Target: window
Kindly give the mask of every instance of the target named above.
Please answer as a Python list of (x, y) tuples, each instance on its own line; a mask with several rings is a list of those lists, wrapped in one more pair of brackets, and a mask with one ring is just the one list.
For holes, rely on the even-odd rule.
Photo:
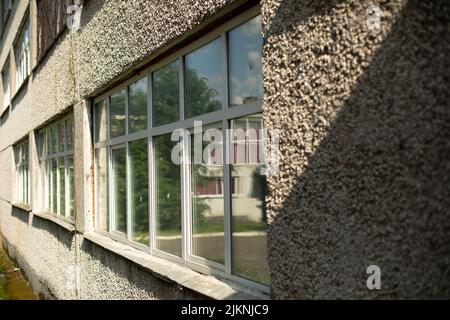
[(37, 14), (37, 60), (40, 61), (44, 55), (58, 37), (66, 28), (67, 14), (67, 8), (75, 2), (72, 0), (36, 0)]
[[(267, 261), (267, 224), (264, 204), (265, 178), (261, 173), (264, 165), (262, 106), (262, 56), (261, 21), (256, 12), (231, 23), (192, 46), (170, 56), (149, 69), (148, 75), (137, 76), (109, 93), (94, 100), (94, 130), (96, 190), (96, 230), (110, 235), (114, 238), (159, 256), (181, 263), (198, 271), (216, 274), (266, 290), (270, 282)], [(229, 135), (230, 128), (238, 132)], [(202, 121), (200, 128), (195, 121)]]
[(29, 147), (28, 140), (14, 146), (14, 154), (16, 174), (16, 188), (15, 201), (19, 203), (26, 204), (30, 204), (30, 185), (29, 162)]
[(42, 174), (43, 178), (41, 182), (44, 191), (43, 204), (43, 209), (56, 214), (60, 217), (66, 218), (70, 220), (74, 219), (74, 168), (73, 145), (73, 116), (70, 115), (45, 128), (39, 132), (40, 149), (39, 151)]
[(16, 87), (19, 88), (28, 76), (30, 72), (30, 51), (29, 30), (29, 26), (28, 21), (24, 26), (19, 37), (15, 47), (16, 67)]
[(10, 63), (8, 58), (3, 68), (1, 75), (2, 77), (3, 93), (2, 110), (4, 110), (9, 106), (11, 101), (10, 80)]

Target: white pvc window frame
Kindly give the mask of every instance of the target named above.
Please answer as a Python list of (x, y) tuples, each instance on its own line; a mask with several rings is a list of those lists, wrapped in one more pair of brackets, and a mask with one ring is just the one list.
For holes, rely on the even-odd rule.
[[(230, 128), (231, 120), (255, 114), (259, 114), (263, 112), (261, 103), (235, 107), (231, 107), (228, 100), (229, 91), (228, 86), (229, 79), (228, 66), (228, 43), (227, 38), (228, 32), (260, 14), (260, 7), (254, 7), (221, 26), (214, 31), (148, 68), (125, 82), (94, 99), (93, 108), (99, 103), (106, 103), (106, 141), (94, 141), (94, 155), (102, 148), (107, 148), (109, 201), (109, 231), (98, 229), (95, 222), (95, 231), (121, 242), (159, 257), (179, 263), (199, 272), (228, 279), (245, 286), (269, 294), (270, 287), (232, 274), (232, 265), (231, 202), (231, 170), (228, 159), (230, 155), (229, 149), (231, 142), (225, 133)], [(222, 264), (192, 255), (192, 217), (190, 164), (189, 163), (190, 152), (183, 152), (184, 160), (181, 169), (182, 247), (182, 257), (156, 249), (156, 179), (153, 137), (170, 134), (176, 129), (185, 129), (189, 131), (193, 129), (195, 121), (202, 121), (204, 131), (212, 126), (224, 132), (223, 170), (224, 174), (223, 180), (225, 248), (224, 257), (226, 262)], [(185, 118), (184, 56), (216, 39), (220, 39), (224, 59), (222, 69), (225, 77), (222, 100), (222, 109), (190, 118)], [(147, 138), (148, 150), (149, 180), (149, 242), (147, 246), (133, 241), (131, 233), (130, 186), (131, 188), (129, 142)], [(175, 61), (179, 60), (180, 121), (154, 126), (153, 121), (152, 73)], [(127, 234), (115, 231), (114, 202), (112, 192), (112, 170), (111, 151), (115, 148), (126, 148), (127, 156)], [(145, 77), (147, 78), (147, 129), (129, 135), (129, 86)], [(112, 95), (126, 89), (126, 132), (123, 136), (111, 138), (110, 117), (110, 99)], [(188, 141), (184, 141), (183, 149), (188, 151)], [(93, 133), (101, 129), (93, 127)], [(97, 175), (97, 162), (94, 175)], [(97, 202), (97, 185), (95, 191)], [(95, 118), (93, 124), (97, 123)], [(94, 116), (98, 113), (93, 112)]]
[[(70, 169), (69, 163), (71, 159), (74, 166), (74, 119), (73, 114), (69, 114), (47, 126), (39, 131), (40, 164), (41, 168), (41, 185), (43, 190), (41, 202), (41, 209), (71, 223), (75, 222), (75, 208), (74, 204), (75, 190), (72, 190), (73, 182), (71, 182), (69, 173)], [(60, 144), (58, 130), (58, 126), (63, 126), (65, 139), (63, 150), (60, 150)], [(51, 130), (55, 130), (56, 148), (55, 153), (49, 145)], [(52, 168), (56, 162), (56, 200), (53, 196), (54, 192), (53, 187), (53, 172)], [(60, 169), (61, 164), (64, 168), (64, 186), (61, 186)], [(61, 192), (64, 188), (64, 212), (62, 212), (62, 201)], [(71, 137), (71, 143), (69, 143), (68, 137)], [(56, 204), (56, 213), (53, 209)], [(70, 212), (71, 207), (73, 213), (71, 216)], [(71, 127), (72, 133), (68, 133)]]
[(11, 101), (11, 82), (10, 61), (8, 57), (3, 67), (1, 75), (2, 77), (3, 94), (2, 107), (2, 111), (4, 110), (10, 105)]
[(19, 37), (15, 46), (16, 70), (16, 88), (18, 88), (22, 85), (29, 75), (31, 67), (30, 46), (30, 23), (27, 19), (20, 33)]

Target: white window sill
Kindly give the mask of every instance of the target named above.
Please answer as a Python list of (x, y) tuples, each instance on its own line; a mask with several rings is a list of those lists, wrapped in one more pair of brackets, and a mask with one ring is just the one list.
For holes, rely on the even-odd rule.
[(9, 112), (10, 106), (11, 104), (6, 105), (8, 106), (3, 107), (3, 109), (0, 114), (0, 118), (4, 118), (3, 117), (7, 112), (8, 110)]
[(30, 213), (32, 211), (32, 207), (30, 205), (22, 203), (12, 203), (11, 205), (15, 208), (21, 209), (22, 210), (28, 213)]
[(73, 233), (76, 231), (75, 226), (71, 223), (60, 218), (53, 214), (43, 211), (33, 211), (33, 216), (36, 216), (45, 220), (51, 221), (70, 232)]
[(131, 261), (159, 278), (179, 285), (209, 298), (220, 300), (254, 300), (267, 299), (270, 297), (257, 293), (248, 291), (212, 277), (198, 273), (188, 268), (166, 260), (159, 258), (116, 241), (106, 236), (93, 232), (84, 233), (84, 238), (103, 248), (124, 258)]

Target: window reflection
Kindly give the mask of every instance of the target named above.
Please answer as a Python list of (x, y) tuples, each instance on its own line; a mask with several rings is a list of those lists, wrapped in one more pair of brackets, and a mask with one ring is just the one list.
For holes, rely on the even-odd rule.
[(115, 230), (123, 233), (127, 233), (127, 200), (126, 193), (127, 195), (126, 178), (126, 148), (120, 148), (118, 149), (113, 149), (111, 153), (112, 155), (112, 168), (113, 190), (113, 197), (115, 221)]
[(161, 125), (180, 120), (180, 102), (179, 79), (179, 60), (176, 60), (153, 73), (153, 105), (154, 111), (153, 118), (153, 122), (155, 126)]
[(147, 78), (144, 78), (129, 86), (129, 123), (130, 133), (138, 132), (147, 128)]
[(109, 206), (108, 201), (108, 176), (107, 153), (108, 148), (104, 148), (100, 148), (95, 151), (96, 155), (96, 172), (95, 170), (96, 178), (96, 210), (95, 214), (96, 218), (96, 228), (102, 231), (109, 231), (109, 217), (108, 210)]
[(230, 31), (228, 35), (229, 71), (229, 82), (230, 90), (229, 94), (230, 106), (237, 106), (258, 103), (262, 102), (263, 87), (262, 76), (262, 48), (261, 23), (261, 17), (257, 16), (240, 26)]
[(185, 58), (185, 76), (186, 98), (186, 117), (188, 118), (222, 109), (223, 85), (224, 81), (223, 66), (224, 59), (222, 49), (220, 38), (218, 38), (189, 54)]
[[(222, 143), (206, 133), (206, 140), (214, 140), (216, 144), (208, 142), (202, 142), (202, 150), (205, 151), (202, 163), (194, 163), (197, 161), (192, 161), (191, 168), (192, 190), (192, 253), (197, 256), (224, 264), (224, 211), (223, 182)], [(195, 140), (201, 141), (201, 135), (194, 135), (192, 141), (191, 159), (198, 159), (195, 155)]]
[(147, 245), (149, 244), (149, 231), (148, 208), (148, 159), (147, 154), (148, 148), (146, 139), (132, 142), (129, 144), (130, 154), (131, 186), (131, 212), (133, 231), (132, 240)]
[(265, 176), (261, 175), (262, 162), (263, 134), (262, 115), (259, 114), (231, 121), (233, 132), (231, 149), (232, 155), (231, 183), (232, 199), (232, 259), (233, 273), (254, 281), (266, 284), (270, 282), (267, 260), (267, 224), (264, 200), (266, 185)]
[(65, 216), (65, 163), (64, 158), (60, 158), (59, 161), (59, 189), (60, 187), (59, 193), (60, 205), (58, 214)]
[(171, 134), (154, 138), (155, 146), (156, 186), (156, 218), (157, 222), (156, 239), (156, 248), (158, 249), (181, 257), (181, 179), (180, 166), (172, 162), (171, 157), (171, 152), (176, 142), (171, 142)]
[(125, 95), (126, 90), (125, 89), (111, 96), (110, 105), (110, 130), (111, 138), (119, 137), (125, 134), (126, 128), (126, 112), (125, 107), (126, 109), (125, 101), (126, 93)]

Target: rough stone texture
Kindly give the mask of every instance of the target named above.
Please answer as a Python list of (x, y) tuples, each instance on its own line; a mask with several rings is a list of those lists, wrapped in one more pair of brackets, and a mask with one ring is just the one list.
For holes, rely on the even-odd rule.
[[(274, 298), (450, 298), (450, 105), (449, 76), (450, 66), (450, 5), (448, 1), (374, 1), (382, 10), (381, 29), (377, 32), (369, 31), (366, 25), (366, 9), (371, 1), (330, 1), (264, 0), (262, 7), (265, 39), (264, 52), (265, 124), (270, 129), (280, 129), (281, 170), (269, 179), (270, 193), (267, 199), (270, 217), (269, 256)], [(369, 291), (366, 286), (366, 268), (373, 263), (381, 268), (382, 291)]]

